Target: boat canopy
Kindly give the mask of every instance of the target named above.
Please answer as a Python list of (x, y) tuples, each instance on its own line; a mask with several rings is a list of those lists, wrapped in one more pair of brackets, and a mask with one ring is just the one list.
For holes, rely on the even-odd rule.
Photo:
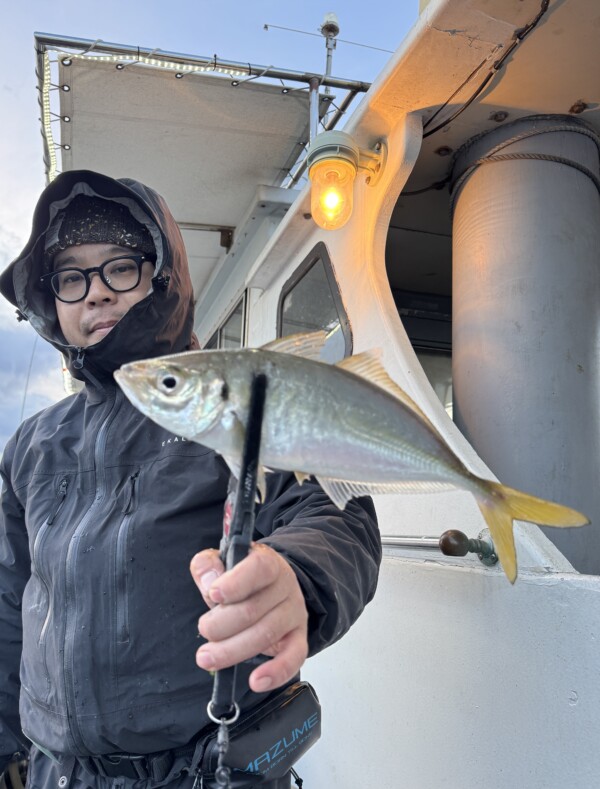
[[(269, 69), (181, 55), (144, 51), (133, 47), (63, 39), (37, 34), (36, 41), (39, 54), (47, 176), (51, 180), (59, 170), (93, 169), (115, 177), (131, 177), (146, 183), (164, 196), (180, 226), (188, 252), (195, 292), (200, 294), (222, 256), (231, 245), (235, 230), (252, 206), (259, 186), (281, 187), (292, 169), (309, 142), (309, 75), (276, 71), (288, 79), (274, 79)], [(322, 91), (318, 105), (320, 120), (333, 105), (334, 94)], [(350, 94), (365, 90), (369, 85), (348, 83)], [(299, 86), (290, 86), (289, 79), (305, 82)]]

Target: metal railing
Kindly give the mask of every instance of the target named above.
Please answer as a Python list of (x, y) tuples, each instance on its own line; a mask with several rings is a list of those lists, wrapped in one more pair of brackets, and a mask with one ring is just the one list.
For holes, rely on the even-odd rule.
[(470, 538), (462, 532), (457, 530), (448, 530), (439, 537), (425, 536), (382, 536), (382, 543), (384, 547), (389, 547), (411, 549), (418, 549), (441, 553), (446, 556), (461, 557), (471, 553), (475, 554), (485, 566), (494, 566), (498, 560), (493, 543), (488, 535), (480, 534), (478, 538)]

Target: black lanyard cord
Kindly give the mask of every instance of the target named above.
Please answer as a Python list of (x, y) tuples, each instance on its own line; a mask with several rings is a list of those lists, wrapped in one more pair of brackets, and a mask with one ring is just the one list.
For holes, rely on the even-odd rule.
[[(261, 436), (267, 381), (265, 374), (257, 374), (252, 379), (248, 418), (241, 466), (230, 529), (222, 545), (221, 558), (227, 571), (231, 569), (248, 555), (253, 534)], [(208, 705), (208, 712), (210, 719), (221, 725), (220, 736), (219, 774), (217, 778), (219, 785), (227, 786), (229, 782), (229, 771), (223, 765), (228, 743), (227, 726), (233, 723), (239, 717), (239, 707), (235, 700), (235, 686), (237, 665), (215, 671), (212, 697)]]

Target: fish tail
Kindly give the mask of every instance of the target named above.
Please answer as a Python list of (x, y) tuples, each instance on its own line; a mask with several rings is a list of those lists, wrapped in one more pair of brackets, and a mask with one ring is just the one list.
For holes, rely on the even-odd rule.
[(517, 566), (513, 530), (513, 519), (534, 523), (542, 526), (561, 527), (576, 527), (588, 524), (589, 520), (585, 515), (571, 508), (530, 495), (495, 482), (484, 481), (486, 493), (477, 498), (478, 505), (487, 524), (499, 559), (503, 569), (512, 584), (517, 578)]

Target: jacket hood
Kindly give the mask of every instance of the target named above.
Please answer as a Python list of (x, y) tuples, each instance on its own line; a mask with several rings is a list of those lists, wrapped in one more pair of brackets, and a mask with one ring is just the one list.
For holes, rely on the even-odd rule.
[[(35, 209), (31, 236), (22, 252), (0, 275), (0, 291), (18, 310), (21, 317), (27, 319), (39, 335), (48, 341), (64, 355), (70, 372), (75, 378), (84, 379), (86, 370), (101, 379), (111, 378), (114, 371), (127, 362), (186, 350), (193, 345), (193, 291), (184, 243), (176, 222), (162, 197), (152, 189), (132, 179), (115, 179), (95, 172), (82, 170), (63, 173), (50, 183), (42, 193)], [(124, 204), (136, 219), (148, 228), (154, 242), (157, 257), (151, 293), (132, 307), (113, 329), (101, 341), (82, 350), (66, 343), (58, 322), (54, 298), (40, 283), (39, 277), (47, 271), (44, 253), (46, 232), (56, 216), (78, 194), (96, 196)]]

